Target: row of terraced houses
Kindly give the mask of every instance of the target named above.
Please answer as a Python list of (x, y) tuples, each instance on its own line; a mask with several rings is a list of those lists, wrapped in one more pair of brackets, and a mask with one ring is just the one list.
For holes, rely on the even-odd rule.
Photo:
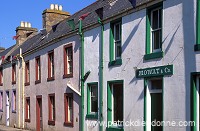
[[(32, 27), (29, 22), (22, 22), (16, 29), (16, 44), (6, 49), (0, 48), (0, 119), (0, 124), (13, 127), (39, 131), (141, 131), (199, 131), (200, 111), (200, 98), (199, 94), (200, 80), (200, 0), (97, 0), (97, 1), (72, 15), (64, 10), (61, 5), (51, 4), (49, 9), (44, 10), (42, 14), (43, 24), (42, 31)], [(153, 122), (159, 124), (159, 122), (168, 122), (167, 125), (160, 126), (151, 124)]]

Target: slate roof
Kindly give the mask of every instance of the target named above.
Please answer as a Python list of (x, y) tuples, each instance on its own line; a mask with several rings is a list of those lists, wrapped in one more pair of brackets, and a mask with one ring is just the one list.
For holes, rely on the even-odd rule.
[[(22, 48), (23, 53), (24, 53), (30, 50), (43, 45), (47, 42), (69, 33), (73, 30), (71, 28), (67, 23), (67, 21), (73, 19), (76, 25), (75, 28), (78, 29), (78, 24), (79, 18), (80, 16), (89, 12), (91, 13), (82, 21), (83, 28), (86, 26), (97, 23), (98, 17), (98, 16), (95, 11), (96, 10), (102, 7), (103, 7), (103, 20), (116, 15), (128, 9), (134, 8), (131, 2), (130, 1), (132, 0), (99, 0), (95, 2), (79, 11), (72, 15), (68, 18), (60, 22), (57, 26), (55, 31), (51, 30), (48, 35), (44, 38), (44, 37), (45, 36), (40, 33), (37, 34), (31, 38), (26, 41), (14, 51), (11, 54), (11, 56), (15, 56), (20, 53), (19, 52), (20, 48)], [(137, 6), (144, 3), (153, 0), (136, 0), (136, 6)], [(0, 57), (2, 54), (6, 54), (5, 50), (3, 53), (0, 53)]]
[(2, 52), (0, 52), (0, 56), (5, 56), (9, 51), (13, 49), (15, 45), (12, 46), (8, 48)]

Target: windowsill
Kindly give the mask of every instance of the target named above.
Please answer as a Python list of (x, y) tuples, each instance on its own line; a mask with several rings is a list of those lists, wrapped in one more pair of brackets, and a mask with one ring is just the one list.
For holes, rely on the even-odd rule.
[(30, 119), (25, 119), (25, 122), (29, 122), (30, 124)]
[(48, 120), (48, 125), (56, 126), (55, 125), (55, 120)]
[(117, 60), (110, 61), (108, 65), (109, 67), (113, 66), (122, 65), (122, 59), (115, 59)]
[(12, 110), (12, 113), (16, 113), (16, 110)]
[(0, 86), (3, 86), (3, 83), (0, 83)]
[(87, 114), (86, 117), (88, 119), (98, 119), (98, 113), (90, 113), (92, 114)]
[(63, 80), (65, 78), (69, 78), (73, 77), (73, 74), (64, 74), (63, 76)]
[(147, 60), (159, 58), (162, 58), (164, 54), (163, 51), (159, 51), (161, 52), (157, 52), (149, 54), (144, 55), (144, 59)]
[(36, 79), (35, 84), (37, 84), (41, 83), (41, 80), (37, 80)]
[(16, 84), (16, 81), (12, 81), (12, 84)]
[(71, 122), (64, 122), (64, 126), (68, 126), (73, 127), (73, 123)]
[(123, 128), (115, 127), (108, 127), (107, 126), (106, 131), (124, 131), (124, 129)]
[(194, 44), (194, 51), (200, 51), (200, 44), (196, 44), (195, 46)]
[(54, 75), (53, 77), (47, 78), (47, 81), (54, 81), (55, 80)]
[(28, 82), (24, 83), (25, 86), (29, 86), (30, 84), (30, 82)]

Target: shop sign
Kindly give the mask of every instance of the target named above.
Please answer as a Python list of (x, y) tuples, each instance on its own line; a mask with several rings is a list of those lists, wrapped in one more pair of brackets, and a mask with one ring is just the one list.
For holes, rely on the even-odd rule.
[(136, 70), (136, 77), (139, 78), (151, 77), (158, 76), (173, 75), (173, 65), (167, 65), (165, 66), (161, 66), (149, 68), (141, 69)]

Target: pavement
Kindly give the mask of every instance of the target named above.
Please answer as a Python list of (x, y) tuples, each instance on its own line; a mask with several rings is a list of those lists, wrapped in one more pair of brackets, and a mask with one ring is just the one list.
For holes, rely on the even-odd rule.
[(11, 127), (3, 126), (5, 125), (0, 125), (0, 131), (28, 131), (30, 130), (25, 130)]

